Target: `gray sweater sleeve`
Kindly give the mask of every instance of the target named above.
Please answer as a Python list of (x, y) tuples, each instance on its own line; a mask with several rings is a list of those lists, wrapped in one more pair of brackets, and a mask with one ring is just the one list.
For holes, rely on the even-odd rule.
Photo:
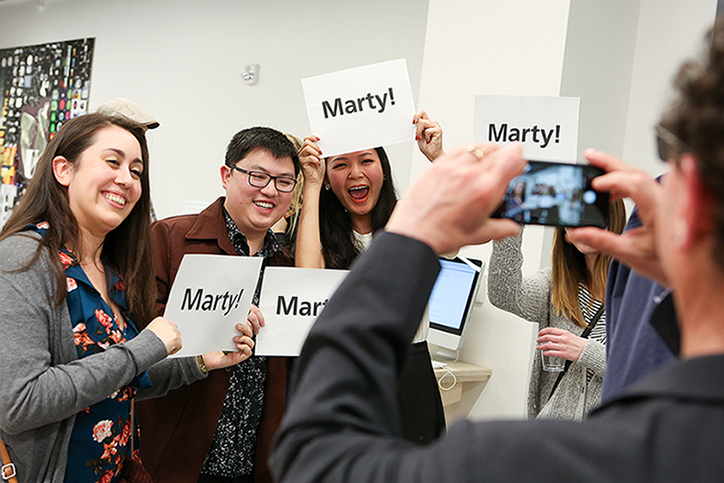
[(53, 297), (56, 285), (48, 254), (43, 252), (39, 259), (27, 269), (18, 271), (31, 258), (37, 247), (37, 240), (27, 236), (13, 236), (0, 243), (0, 387), (0, 429), (9, 434), (15, 434), (69, 418), (84, 408), (100, 401), (129, 382), (138, 374), (166, 357), (165, 344), (151, 331), (143, 331), (133, 340), (112, 346), (101, 353), (78, 359), (73, 341), (72, 330), (66, 304), (56, 305)]
[(602, 377), (605, 375), (606, 367), (606, 350), (605, 345), (598, 341), (587, 339), (584, 348), (578, 361), (577, 362), (588, 369), (592, 369), (594, 372)]
[(488, 296), (492, 304), (501, 309), (514, 314), (526, 320), (540, 324), (546, 321), (550, 308), (551, 274), (549, 269), (542, 270), (531, 277), (524, 278), (522, 274), (522, 267), (523, 257), (521, 247), (522, 233), (494, 242), (490, 261), (488, 281)]
[(136, 399), (140, 400), (164, 396), (169, 391), (204, 378), (208, 375), (201, 371), (196, 362), (195, 357), (184, 357), (180, 358), (167, 358), (155, 364), (148, 369), (148, 373), (150, 378), (153, 383), (152, 387), (139, 389)]

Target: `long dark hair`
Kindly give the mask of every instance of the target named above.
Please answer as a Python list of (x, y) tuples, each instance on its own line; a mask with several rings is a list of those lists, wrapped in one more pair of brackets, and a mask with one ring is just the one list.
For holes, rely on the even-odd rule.
[(77, 221), (70, 209), (67, 188), (58, 183), (53, 172), (53, 159), (61, 155), (76, 167), (80, 156), (94, 141), (96, 133), (100, 130), (114, 125), (123, 128), (132, 134), (140, 144), (144, 167), (140, 178), (142, 190), (140, 198), (127, 218), (116, 228), (106, 235), (101, 254), (103, 263), (122, 277), (129, 309), (139, 327), (145, 327), (153, 316), (156, 294), (150, 226), (150, 204), (148, 163), (149, 157), (143, 126), (135, 122), (124, 118), (95, 113), (82, 116), (66, 122), (49, 143), (39, 160), (35, 174), (31, 180), (25, 193), (0, 233), (0, 241), (23, 231), (26, 225), (47, 221), (50, 229), (41, 241), (34, 256), (24, 268), (28, 268), (37, 260), (43, 249), (47, 248), (51, 254), (50, 258), (57, 283), (55, 299), (58, 306), (63, 302), (67, 293), (65, 274), (58, 256), (54, 256), (62, 246), (71, 246), (79, 260), (92, 255), (81, 253), (80, 233)]
[[(348, 269), (360, 252), (355, 242), (351, 217), (332, 190), (322, 189), (320, 196), (319, 212), (320, 234), (324, 259), (326, 268)], [(371, 224), (373, 233), (385, 226), (391, 215), (397, 200), (396, 192), (392, 178), (391, 168), (387, 154), (382, 147), (374, 148), (381, 162), (384, 178), (379, 198), (371, 213)]]

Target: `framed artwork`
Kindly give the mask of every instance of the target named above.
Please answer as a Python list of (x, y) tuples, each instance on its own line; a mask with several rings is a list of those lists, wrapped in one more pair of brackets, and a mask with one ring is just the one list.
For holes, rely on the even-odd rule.
[(87, 112), (94, 44), (95, 38), (82, 39), (3, 49), (0, 50), (0, 227), (4, 223), (14, 205), (22, 196), (22, 192), (33, 175), (37, 162), (45, 147), (64, 122)]

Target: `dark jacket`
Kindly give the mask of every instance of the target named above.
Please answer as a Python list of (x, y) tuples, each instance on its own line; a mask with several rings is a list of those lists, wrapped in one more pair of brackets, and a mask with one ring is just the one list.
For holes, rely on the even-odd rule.
[[(606, 298), (606, 334), (607, 338), (606, 355), (606, 371), (601, 392), (602, 403), (610, 401), (635, 382), (676, 358), (649, 321), (653, 312), (666, 288), (654, 281), (644, 277), (614, 259), (609, 270)], [(635, 209), (623, 231), (631, 230), (642, 225)]]
[(676, 362), (628, 390), (620, 398), (598, 410), (585, 422), (547, 420), (482, 422), (463, 421), (452, 426), (446, 436), (429, 446), (418, 447), (401, 439), (392, 428), (397, 428), (394, 384), (440, 267), (436, 255), (423, 243), (401, 236), (382, 232), (362, 256), (320, 315), (305, 343), (295, 372), (291, 399), (271, 462), (280, 482), (308, 483), (341, 482), (349, 483), (406, 482), (413, 483), (474, 482), (724, 482), (724, 354)]
[[(211, 371), (204, 380), (170, 392), (166, 397), (142, 402), (136, 406), (141, 429), (141, 457), (155, 483), (196, 483), (216, 430), (230, 378), (230, 372), (223, 370)], [(162, 313), (184, 254), (222, 254), (238, 256), (229, 238), (222, 210), (223, 198), (220, 198), (199, 214), (171, 217), (154, 223), (152, 228), (155, 252), (155, 267), (158, 291), (158, 314)], [(272, 481), (266, 462), (272, 437), (278, 428), (285, 409), (287, 372), (285, 359), (269, 357), (267, 361), (267, 377), (262, 418), (258, 432), (255, 462), (255, 481), (264, 483)], [(269, 258), (269, 265), (292, 266), (292, 260), (286, 251)]]

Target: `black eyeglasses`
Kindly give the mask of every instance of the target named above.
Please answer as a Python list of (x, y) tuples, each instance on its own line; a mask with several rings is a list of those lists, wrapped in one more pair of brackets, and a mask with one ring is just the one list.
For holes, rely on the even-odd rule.
[(295, 178), (280, 176), (273, 176), (263, 172), (257, 171), (251, 171), (240, 168), (236, 166), (228, 166), (231, 168), (248, 175), (248, 181), (251, 186), (259, 188), (264, 188), (269, 184), (271, 180), (274, 180), (274, 187), (280, 192), (288, 193), (293, 191), (296, 185), (297, 181)]
[(657, 153), (659, 157), (662, 161), (667, 162), (673, 154), (680, 155), (691, 150), (688, 146), (675, 135), (665, 128), (658, 124), (655, 128), (656, 133)]

